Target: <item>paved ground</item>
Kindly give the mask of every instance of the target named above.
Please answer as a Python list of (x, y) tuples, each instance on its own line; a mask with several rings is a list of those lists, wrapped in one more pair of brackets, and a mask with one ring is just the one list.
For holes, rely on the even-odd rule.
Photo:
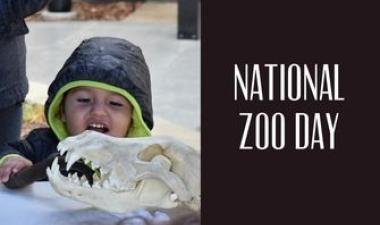
[(37, 101), (43, 102), (46, 96), (46, 88), (53, 79), (65, 60), (73, 50), (83, 39), (95, 36), (110, 36), (128, 39), (141, 47), (148, 63), (152, 77), (153, 99), (154, 114), (157, 122), (156, 131), (161, 134), (177, 135), (199, 149), (200, 109), (200, 40), (176, 40), (177, 25), (176, 16), (176, 3), (146, 3), (133, 15), (126, 20), (117, 22), (95, 21), (78, 22), (70, 21), (38, 22), (28, 22), (30, 31), (26, 39), (28, 48), (27, 63), (27, 72), (31, 86), (28, 98)]

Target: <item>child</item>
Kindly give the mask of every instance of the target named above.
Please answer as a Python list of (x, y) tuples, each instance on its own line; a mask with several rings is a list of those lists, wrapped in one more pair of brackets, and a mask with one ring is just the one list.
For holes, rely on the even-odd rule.
[(8, 181), (10, 175), (46, 158), (51, 154), (57, 151), (57, 145), (59, 141), (87, 130), (93, 130), (117, 137), (137, 137), (150, 136), (150, 131), (153, 127), (150, 75), (144, 58), (140, 48), (125, 40), (116, 38), (104, 37), (98, 37), (83, 41), (74, 51), (68, 59), (50, 86), (48, 92), (48, 98), (45, 104), (45, 115), (50, 128), (40, 128), (34, 130), (23, 140), (0, 146), (0, 180), (3, 184)]

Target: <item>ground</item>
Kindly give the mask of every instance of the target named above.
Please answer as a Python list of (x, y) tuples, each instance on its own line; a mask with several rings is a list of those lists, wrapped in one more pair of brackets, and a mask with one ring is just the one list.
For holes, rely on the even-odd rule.
[(47, 127), (47, 124), (45, 120), (44, 113), (44, 109), (42, 104), (33, 103), (27, 102), (25, 102), (23, 106), (23, 121), (21, 133), (21, 137), (23, 137), (29, 133), (32, 129), (43, 127)]
[[(127, 18), (132, 12), (140, 7), (142, 3), (138, 1), (134, 3), (130, 2), (119, 2), (103, 4), (99, 4), (89, 3), (81, 1), (73, 1), (72, 6), (72, 11), (77, 12), (76, 20), (105, 20), (112, 21), (123, 20)], [(38, 21), (43, 20), (42, 15), (41, 17), (41, 11), (28, 18), (28, 20)]]

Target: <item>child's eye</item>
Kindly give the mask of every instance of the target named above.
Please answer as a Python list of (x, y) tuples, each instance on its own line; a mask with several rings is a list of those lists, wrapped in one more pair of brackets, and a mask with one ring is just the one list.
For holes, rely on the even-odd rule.
[(88, 98), (78, 98), (77, 101), (81, 103), (86, 103), (90, 102), (90, 99)]
[(121, 107), (124, 105), (122, 103), (113, 101), (110, 101), (110, 104), (113, 106)]

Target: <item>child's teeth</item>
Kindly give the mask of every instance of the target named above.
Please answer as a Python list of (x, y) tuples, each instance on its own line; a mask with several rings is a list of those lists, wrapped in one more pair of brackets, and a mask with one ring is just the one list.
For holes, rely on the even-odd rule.
[(90, 126), (94, 127), (95, 128), (104, 128), (104, 125), (102, 124), (91, 124)]

